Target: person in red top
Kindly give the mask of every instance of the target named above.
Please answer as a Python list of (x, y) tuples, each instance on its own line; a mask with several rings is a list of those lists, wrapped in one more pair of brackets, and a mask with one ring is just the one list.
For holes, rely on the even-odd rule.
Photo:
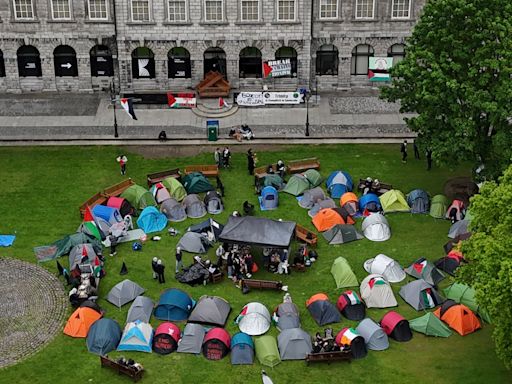
[(123, 154), (116, 158), (116, 161), (120, 164), (121, 174), (121, 175), (125, 175), (126, 173), (126, 164), (128, 160), (126, 156)]

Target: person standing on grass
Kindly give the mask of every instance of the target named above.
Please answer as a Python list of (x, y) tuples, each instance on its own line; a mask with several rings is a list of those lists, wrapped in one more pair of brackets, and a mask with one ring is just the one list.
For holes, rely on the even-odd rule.
[(402, 154), (402, 162), (405, 163), (407, 162), (407, 140), (404, 140), (402, 144), (401, 145), (400, 151)]
[(429, 148), (428, 147), (426, 152), (427, 166), (427, 171), (430, 171), (432, 166), (432, 150)]
[(158, 276), (158, 280), (160, 284), (166, 283), (165, 282), (165, 278), (164, 273), (165, 267), (161, 259), (158, 259), (157, 262), (156, 271)]
[(110, 246), (110, 256), (112, 257), (116, 255), (117, 253), (116, 249), (118, 242), (118, 238), (112, 234), (110, 236), (109, 234)]
[(418, 147), (416, 143), (416, 141), (414, 141), (413, 144), (414, 153), (415, 159), (419, 160), (420, 159), (420, 155)]
[(231, 153), (230, 152), (229, 147), (226, 146), (223, 151), (222, 156), (223, 165), (225, 168), (229, 168), (230, 166), (229, 162), (230, 162)]
[(116, 158), (116, 160), (120, 165), (121, 175), (125, 175), (126, 173), (126, 164), (128, 160), (126, 156), (123, 154), (122, 154)]
[(157, 257), (153, 257), (152, 262), (152, 275), (153, 279), (157, 279), (158, 278), (157, 269), (157, 261), (158, 261)]
[(175, 272), (176, 274), (180, 272), (183, 268), (182, 257), (182, 252), (180, 247), (178, 246), (176, 249), (176, 255), (175, 253), (176, 263), (176, 268)]
[(217, 147), (215, 150), (214, 155), (214, 159), (216, 164), (218, 168), (221, 167), (221, 162), (220, 164), (221, 159), (221, 155), (220, 148)]
[(254, 174), (255, 164), (254, 153), (253, 155), (252, 149), (249, 149), (247, 153), (248, 171), (250, 176)]

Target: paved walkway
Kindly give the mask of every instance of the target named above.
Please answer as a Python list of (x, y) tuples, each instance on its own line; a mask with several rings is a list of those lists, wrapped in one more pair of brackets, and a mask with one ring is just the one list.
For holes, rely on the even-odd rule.
[(0, 368), (12, 365), (36, 353), (54, 338), (57, 333), (62, 331), (68, 305), (67, 296), (61, 283), (57, 278), (39, 266), (19, 260), (7, 258), (0, 258)]

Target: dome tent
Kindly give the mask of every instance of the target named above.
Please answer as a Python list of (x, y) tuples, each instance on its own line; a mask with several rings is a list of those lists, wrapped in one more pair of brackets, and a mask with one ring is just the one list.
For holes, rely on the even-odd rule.
[(203, 295), (198, 301), (190, 315), (188, 321), (192, 323), (197, 323), (216, 326), (224, 326), (231, 311), (231, 308), (228, 302), (223, 298), (215, 296), (209, 296)]
[(329, 176), (326, 181), (326, 186), (332, 198), (336, 199), (340, 198), (344, 193), (352, 191), (353, 187), (352, 177), (347, 172), (341, 171), (333, 171)]
[(205, 330), (203, 326), (199, 324), (187, 323), (183, 332), (182, 337), (179, 341), (177, 351), (179, 353), (186, 353), (199, 354), (201, 351), (203, 341), (205, 334)]
[(202, 173), (198, 172), (194, 172), (187, 175), (183, 178), (183, 185), (186, 190), (188, 194), (195, 194), (215, 190), (206, 177)]
[(125, 281), (120, 282), (113, 287), (109, 292), (106, 299), (111, 303), (120, 308), (120, 307), (129, 302), (133, 300), (138, 296), (144, 293), (144, 289), (137, 284), (133, 282), (128, 279), (123, 280)]
[(338, 299), (337, 304), (338, 309), (347, 319), (352, 320), (359, 321), (365, 318), (365, 304), (357, 293), (357, 292), (349, 290), (344, 292)]
[(349, 224), (336, 224), (330, 229), (322, 233), (322, 235), (327, 241), (331, 245), (347, 243), (353, 241), (360, 240), (364, 238), (364, 236), (358, 232), (354, 226)]
[(284, 192), (296, 196), (302, 195), (304, 192), (310, 188), (310, 183), (304, 175), (300, 174), (293, 174), (282, 190)]
[(151, 353), (152, 351), (152, 342), (153, 330), (150, 324), (138, 321), (134, 322), (126, 324), (120, 343), (117, 348), (118, 351), (135, 351)]
[(214, 241), (217, 241), (224, 228), (224, 226), (215, 220), (210, 218), (209, 218), (204, 221), (200, 223), (191, 226), (187, 228), (187, 232), (193, 232), (201, 234), (205, 236), (210, 240), (213, 236)]
[(164, 201), (171, 198), (171, 196), (169, 192), (166, 188), (162, 183), (156, 183), (149, 190), (153, 196), (158, 205), (159, 204), (160, 204)]
[(430, 208), (429, 205), (429, 196), (427, 192), (420, 189), (416, 189), (412, 191), (407, 195), (407, 202), (411, 209), (411, 213), (429, 213)]
[(365, 218), (362, 224), (362, 229), (364, 236), (368, 239), (372, 241), (384, 241), (388, 240), (391, 236), (391, 232), (389, 224), (386, 218), (382, 214), (378, 213), (373, 213)]
[(182, 251), (193, 253), (207, 253), (209, 248), (210, 248), (211, 244), (206, 236), (202, 234), (194, 232), (185, 232), (178, 243), (176, 247), (180, 247)]
[(321, 210), (313, 217), (312, 222), (316, 228), (320, 232), (327, 231), (337, 224), (353, 224), (355, 223), (348, 213), (344, 208), (327, 208)]
[(187, 319), (195, 304), (191, 297), (185, 292), (179, 289), (171, 288), (162, 292), (158, 303), (154, 310), (154, 316), (160, 320), (173, 321), (182, 321)]
[(341, 288), (354, 286), (358, 286), (358, 281), (349, 264), (346, 259), (340, 256), (340, 257), (336, 258), (332, 265), (331, 270), (331, 274), (333, 275), (337, 288)]
[(393, 189), (385, 193), (379, 197), (384, 213), (401, 212), (410, 212), (410, 208), (405, 199), (404, 195), (401, 191)]
[(406, 278), (406, 274), (398, 262), (391, 258), (383, 254), (379, 254), (374, 258), (366, 260), (363, 266), (366, 271), (371, 274), (379, 274), (384, 276), (388, 282), (393, 283), (398, 283)]
[(167, 223), (167, 217), (163, 214), (158, 211), (156, 207), (146, 207), (142, 212), (137, 220), (137, 225), (147, 234), (154, 232), (158, 232), (162, 230), (166, 227)]
[(253, 364), (254, 360), (254, 344), (252, 338), (248, 335), (242, 332), (238, 332), (240, 333), (235, 334), (231, 340), (231, 365), (248, 365)]
[(200, 218), (206, 215), (207, 212), (203, 202), (199, 198), (198, 194), (188, 194), (184, 199), (182, 203), (189, 218)]
[(255, 347), (256, 355), (260, 363), (260, 364), (268, 366), (273, 367), (277, 365), (281, 362), (278, 348), (276, 340), (274, 336), (266, 335), (255, 338)]
[(240, 331), (252, 336), (262, 335), (269, 330), (271, 323), (271, 319), (269, 311), (263, 304), (256, 302), (252, 302), (245, 305), (234, 323), (238, 324)]
[(411, 276), (416, 278), (425, 280), (429, 284), (435, 286), (441, 281), (445, 278), (445, 275), (434, 266), (434, 264), (424, 258), (420, 258), (415, 261), (408, 267), (404, 271)]
[(103, 316), (95, 310), (87, 307), (78, 307), (72, 314), (69, 318), (64, 328), (64, 334), (73, 337), (81, 338), (85, 338), (89, 330), (93, 323), (100, 319)]
[(126, 322), (128, 323), (137, 321), (138, 320), (145, 323), (149, 323), (151, 315), (153, 311), (153, 303), (151, 299), (147, 297), (143, 296), (137, 296), (128, 311), (127, 318)]
[(464, 336), (481, 328), (480, 322), (473, 312), (469, 308), (462, 304), (458, 304), (452, 300), (447, 300), (443, 305), (433, 312), (435, 316), (443, 321), (462, 336)]
[(366, 318), (360, 322), (356, 329), (357, 332), (361, 334), (365, 341), (366, 345), (369, 350), (373, 350), (378, 351), (385, 350), (389, 348), (389, 343), (388, 338), (386, 334), (383, 329), (370, 318)]
[(385, 314), (380, 322), (380, 324), (386, 334), (387, 335), (397, 341), (401, 342), (405, 342), (411, 340), (413, 335), (409, 326), (409, 322), (401, 315), (394, 311), (390, 311)]
[(115, 350), (121, 338), (121, 330), (117, 322), (108, 318), (103, 318), (94, 322), (91, 326), (87, 335), (86, 343), (89, 352), (104, 356), (113, 350)]
[(441, 195), (436, 195), (432, 198), (430, 208), (430, 216), (434, 217), (435, 218), (444, 219), (445, 214), (447, 210), (449, 202), (448, 203), (448, 198), (444, 195), (439, 194)]
[(205, 357), (209, 360), (220, 360), (228, 354), (230, 349), (231, 343), (231, 339), (229, 333), (225, 329), (221, 328), (213, 328), (207, 332), (204, 338), (202, 346), (202, 352)]
[(168, 221), (176, 222), (180, 222), (186, 220), (187, 216), (185, 209), (183, 205), (173, 198), (172, 198), (163, 202), (160, 207), (160, 211), (167, 217)]
[(463, 219), (452, 224), (450, 228), (448, 233), (448, 237), (452, 239), (455, 239), (459, 236), (463, 236), (470, 233), (468, 227), (471, 221), (466, 218)]
[(488, 323), (491, 323), (491, 319), (487, 311), (483, 307), (479, 306), (477, 302), (475, 297), (476, 293), (474, 289), (464, 284), (458, 283), (454, 283), (442, 290), (447, 299), (449, 299), (466, 306), (474, 312), (478, 314), (482, 320)]
[(312, 350), (311, 336), (303, 330), (298, 328), (297, 328), (283, 330), (278, 336), (278, 347), (281, 360), (303, 360)]
[(318, 325), (323, 326), (327, 324), (340, 322), (341, 318), (341, 315), (333, 304), (328, 301), (327, 295), (321, 293), (319, 294), (314, 294), (311, 298), (307, 300), (306, 305), (311, 315)]
[(455, 213), (455, 221), (459, 221), (465, 218), (465, 209), (464, 202), (460, 200), (454, 199), (450, 205), (447, 209), (445, 216), (446, 220), (451, 218), (451, 212), (454, 211)]
[(165, 322), (160, 324), (155, 331), (153, 339), (153, 351), (159, 354), (164, 355), (174, 352), (177, 348), (178, 344), (181, 334), (180, 329), (174, 324), (170, 322)]
[(316, 188), (309, 189), (304, 192), (303, 197), (299, 202), (300, 207), (309, 209), (313, 207), (314, 204), (318, 202), (326, 199), (326, 197), (324, 191), (319, 187), (314, 187)]
[(398, 305), (391, 288), (384, 276), (377, 274), (369, 274), (362, 282), (360, 288), (361, 297), (368, 308), (381, 308), (394, 307)]
[(286, 329), (296, 328), (300, 328), (300, 322), (299, 311), (297, 307), (294, 303), (288, 302), (284, 302), (279, 305), (276, 310), (274, 315), (274, 319), (277, 319), (276, 326), (280, 332)]
[(361, 215), (367, 216), (372, 213), (381, 212), (382, 208), (379, 198), (376, 194), (370, 193), (362, 196), (359, 200), (359, 207)]
[(315, 203), (308, 212), (308, 216), (312, 218), (320, 211), (323, 209), (330, 208), (336, 208), (336, 204), (333, 199), (329, 198), (324, 199), (326, 200), (322, 200)]
[(84, 244), (79, 244), (74, 246), (69, 253), (69, 271), (72, 271), (77, 266), (83, 264), (100, 265), (101, 263), (98, 257), (93, 245), (88, 243)]
[(182, 201), (185, 197), (187, 193), (185, 189), (178, 179), (177, 179), (173, 177), (166, 177), (162, 182), (162, 184), (166, 187), (169, 192), (171, 197), (178, 201)]
[(368, 352), (366, 346), (365, 340), (357, 330), (353, 328), (343, 328), (336, 336), (335, 340), (336, 344), (341, 347), (349, 346), (353, 359), (357, 359), (364, 358)]
[(121, 193), (120, 197), (125, 199), (129, 201), (129, 202), (134, 208), (138, 210), (142, 210), (149, 206), (157, 206), (156, 202), (152, 194), (148, 190), (143, 187), (136, 184), (131, 186)]
[(308, 169), (303, 174), (309, 182), (311, 189), (320, 185), (322, 181), (322, 177), (318, 171), (314, 169)]
[(204, 199), (204, 203), (209, 214), (219, 214), (223, 212), (224, 208), (221, 196), (217, 191), (211, 191), (207, 192)]
[(128, 200), (125, 199), (120, 197), (110, 196), (107, 202), (107, 206), (110, 207), (118, 209), (122, 217), (124, 217), (127, 215), (133, 215), (134, 211), (133, 207)]
[(359, 200), (357, 196), (352, 192), (346, 192), (341, 196), (340, 201), (340, 207), (342, 207), (346, 209), (350, 216), (354, 216), (358, 214), (359, 212)]
[(438, 318), (431, 312), (427, 312), (426, 314), (420, 317), (413, 319), (409, 321), (409, 325), (411, 329), (417, 332), (425, 334), (426, 336), (445, 337), (445, 338), (451, 336), (452, 333), (448, 327)]
[(410, 305), (417, 310), (423, 310), (433, 308), (442, 303), (444, 300), (431, 285), (422, 279), (421, 279), (410, 282), (400, 288), (399, 295)]
[(97, 220), (102, 219), (108, 223), (108, 225), (112, 225), (116, 223), (121, 222), (123, 218), (121, 214), (117, 208), (110, 207), (103, 205), (98, 204), (93, 207), (92, 211), (93, 217)]
[(262, 189), (261, 194), (258, 199), (259, 199), (260, 207), (261, 210), (270, 210), (277, 209), (278, 205), (278, 194), (277, 190), (273, 187), (271, 186), (267, 186)]

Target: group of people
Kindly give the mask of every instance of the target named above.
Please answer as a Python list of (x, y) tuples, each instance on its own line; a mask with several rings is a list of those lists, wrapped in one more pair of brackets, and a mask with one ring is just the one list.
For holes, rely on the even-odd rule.
[(250, 246), (240, 246), (237, 244), (230, 244), (224, 243), (219, 246), (216, 251), (217, 260), (216, 267), (220, 270), (225, 262), (227, 269), (227, 275), (229, 279), (233, 280), (235, 283), (242, 279), (247, 279), (251, 278), (253, 273), (257, 267), (254, 262)]
[(228, 168), (230, 167), (230, 163), (231, 153), (228, 146), (227, 146), (222, 149), (222, 151), (218, 146), (214, 152), (214, 156), (215, 162), (218, 168)]
[(236, 139), (240, 143), (243, 139), (252, 140), (255, 138), (254, 133), (253, 133), (251, 128), (246, 124), (242, 124), (240, 128), (235, 128), (231, 129), (229, 133), (229, 137)]
[[(404, 140), (401, 145), (400, 147), (400, 151), (402, 155), (402, 162), (405, 163), (407, 162), (408, 152), (408, 141)], [(427, 170), (431, 170), (432, 164), (432, 150), (428, 147), (425, 152), (427, 163)], [(419, 149), (416, 143), (417, 142), (413, 142), (413, 147), (415, 159), (420, 160), (420, 156)]]
[(161, 284), (165, 283), (165, 277), (164, 273), (165, 269), (165, 265), (163, 264), (162, 260), (157, 258), (158, 257), (153, 257), (152, 262), (152, 275), (153, 279), (158, 279), (159, 283)]
[(132, 368), (137, 371), (140, 371), (144, 370), (143, 366), (139, 363), (136, 362), (132, 359), (127, 359), (123, 357), (121, 357), (116, 360), (116, 361), (119, 365), (123, 365), (123, 366)]
[(333, 352), (341, 350), (340, 346), (336, 344), (332, 328), (325, 328), (323, 337), (318, 331), (316, 334), (315, 339), (313, 343), (313, 348), (312, 352), (314, 353)]

